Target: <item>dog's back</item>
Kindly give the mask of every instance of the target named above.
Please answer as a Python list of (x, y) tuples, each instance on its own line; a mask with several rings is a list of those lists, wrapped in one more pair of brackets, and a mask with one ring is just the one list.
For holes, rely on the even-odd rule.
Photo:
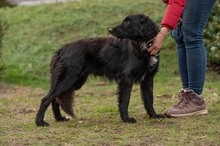
[[(111, 80), (116, 79), (118, 73), (125, 72), (123, 73), (129, 72), (128, 73), (132, 72), (133, 76), (135, 77), (136, 81), (140, 80), (141, 76), (146, 73), (156, 73), (158, 65), (158, 63), (151, 64), (152, 57), (154, 57), (159, 61), (159, 57), (151, 56), (145, 51), (141, 50), (137, 44), (133, 44), (130, 39), (120, 39), (110, 37), (112, 38), (93, 38), (80, 40), (70, 43), (66, 44), (60, 49), (56, 51), (51, 62), (51, 73), (52, 75), (61, 71), (61, 70), (65, 70), (69, 68), (74, 69), (74, 74), (77, 74), (79, 77), (81, 73), (92, 74), (96, 76), (104, 76)], [(154, 66), (152, 70), (152, 65)]]

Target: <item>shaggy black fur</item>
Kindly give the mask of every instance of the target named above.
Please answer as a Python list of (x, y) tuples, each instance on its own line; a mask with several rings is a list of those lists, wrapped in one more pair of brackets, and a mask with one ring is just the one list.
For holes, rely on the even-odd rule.
[(128, 109), (131, 91), (134, 83), (140, 83), (141, 95), (146, 111), (151, 118), (159, 118), (163, 117), (162, 113), (157, 115), (153, 107), (153, 82), (154, 76), (157, 71), (159, 62), (159, 54), (155, 56), (151, 56), (146, 50), (148, 45), (146, 42), (156, 36), (159, 30), (155, 23), (148, 17), (142, 14), (136, 14), (134, 15), (130, 15), (125, 18), (121, 24), (109, 30), (109, 31), (115, 38), (112, 37), (108, 38), (99, 38), (83, 39), (64, 45), (63, 47), (56, 51), (52, 59), (50, 67), (51, 79), (51, 86), (49, 92), (42, 100), (36, 119), (36, 124), (39, 126), (48, 126), (49, 124), (43, 120), (46, 110), (51, 103), (55, 119), (58, 121), (67, 121), (69, 119), (61, 115), (59, 105), (68, 114), (73, 117), (75, 117), (72, 105), (74, 96), (73, 95), (74, 91), (80, 89), (85, 82), (89, 74), (92, 74), (96, 76), (103, 76), (109, 79), (110, 81), (115, 80), (118, 84), (118, 99), (120, 115), (123, 122), (134, 123), (137, 121), (128, 115)]

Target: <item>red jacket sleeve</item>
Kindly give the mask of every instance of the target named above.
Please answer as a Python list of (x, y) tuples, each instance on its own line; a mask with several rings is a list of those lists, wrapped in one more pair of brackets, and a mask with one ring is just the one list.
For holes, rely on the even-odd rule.
[(178, 21), (181, 16), (184, 9), (184, 8), (186, 1), (187, 0), (164, 0), (162, 1), (168, 4), (168, 5), (166, 9), (165, 13), (162, 20), (161, 24), (163, 27), (167, 27), (169, 29), (173, 29), (175, 28)]

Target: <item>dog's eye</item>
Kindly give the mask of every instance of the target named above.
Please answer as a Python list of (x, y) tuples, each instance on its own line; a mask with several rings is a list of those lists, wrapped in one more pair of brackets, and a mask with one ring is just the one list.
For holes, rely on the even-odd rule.
[(130, 20), (127, 20), (126, 23), (129, 24), (130, 24)]
[(131, 20), (127, 18), (123, 21), (127, 24), (130, 24)]

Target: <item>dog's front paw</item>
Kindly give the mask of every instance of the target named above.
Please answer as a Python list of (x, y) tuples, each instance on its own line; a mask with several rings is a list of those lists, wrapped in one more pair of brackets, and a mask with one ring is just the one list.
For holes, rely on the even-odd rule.
[(68, 117), (63, 116), (61, 117), (56, 119), (56, 121), (61, 122), (65, 121), (69, 121), (71, 119)]
[(137, 122), (136, 119), (132, 118), (127, 118), (122, 121), (125, 123), (136, 123)]
[(36, 122), (36, 125), (39, 126), (45, 127), (49, 126), (49, 123), (45, 122), (46, 121), (42, 121), (40, 122)]
[(163, 114), (156, 114), (152, 116), (149, 117), (154, 119), (159, 118), (165, 118), (165, 115)]

